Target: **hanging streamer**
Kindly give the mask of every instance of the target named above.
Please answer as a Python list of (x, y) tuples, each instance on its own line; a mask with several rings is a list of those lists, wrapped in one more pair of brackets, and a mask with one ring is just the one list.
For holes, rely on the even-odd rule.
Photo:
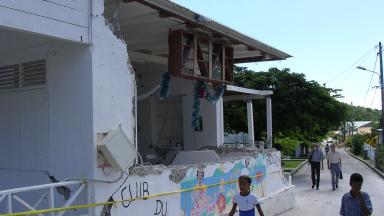
[(201, 98), (205, 98), (208, 102), (212, 103), (216, 103), (222, 96), (224, 92), (225, 88), (225, 84), (215, 88), (215, 90), (214, 94), (211, 94), (208, 89), (208, 87), (206, 83), (202, 81), (198, 81), (195, 85), (193, 103), (192, 122), (192, 126), (195, 130), (196, 129), (200, 128), (200, 122), (199, 120), (201, 116), (200, 113), (200, 100)]
[(160, 89), (160, 99), (162, 100), (167, 97), (168, 97), (169, 93), (170, 84), (171, 78), (171, 74), (169, 72), (165, 72), (164, 74), (163, 72), (162, 79)]
[(195, 84), (195, 85), (192, 110), (193, 108), (192, 117), (192, 127), (195, 129), (197, 129), (201, 127), (199, 119), (200, 117), (200, 99), (202, 95), (202, 91), (201, 90), (204, 83), (205, 82), (200, 81)]
[(214, 94), (212, 96), (209, 91), (206, 90), (206, 94), (205, 98), (208, 102), (212, 103), (216, 103), (222, 96), (225, 90), (225, 85), (220, 85), (222, 86), (217, 87)]

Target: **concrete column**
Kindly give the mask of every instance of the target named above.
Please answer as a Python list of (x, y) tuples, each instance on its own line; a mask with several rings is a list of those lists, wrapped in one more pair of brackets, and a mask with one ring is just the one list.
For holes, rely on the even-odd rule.
[(219, 111), (218, 112), (218, 117), (217, 115), (218, 122), (218, 126), (217, 130), (218, 136), (218, 147), (221, 146), (223, 146), (224, 142), (224, 106), (223, 97), (221, 97), (216, 103)]
[(271, 97), (267, 96), (269, 97), (266, 97), (266, 107), (267, 113), (266, 111), (267, 128), (267, 148), (272, 148), (272, 106)]
[(247, 114), (248, 132), (248, 139), (249, 143), (253, 148), (254, 146), (254, 130), (253, 113), (253, 105), (251, 100), (248, 100), (247, 103)]

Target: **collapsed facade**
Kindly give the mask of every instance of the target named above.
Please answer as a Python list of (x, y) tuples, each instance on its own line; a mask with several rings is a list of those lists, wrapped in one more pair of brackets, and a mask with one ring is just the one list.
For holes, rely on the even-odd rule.
[[(282, 173), (280, 161), (280, 153), (272, 148), (272, 123), (271, 96), (274, 92), (241, 88), (233, 85), (233, 65), (237, 63), (283, 60), (291, 56), (167, 0), (137, 0), (42, 1), (32, 2), (20, 1), (0, 2), (0, 35), (1, 39), (0, 68), (0, 174), (7, 177), (0, 180), (0, 213), (29, 212), (23, 214), (110, 215), (138, 214), (143, 215), (219, 215), (229, 212), (231, 198), (237, 191), (236, 179), (241, 174), (251, 175), (254, 181), (252, 189), (263, 201), (263, 207), (268, 215), (276, 215), (294, 206), (293, 188), (288, 177)], [(224, 146), (224, 102), (238, 100), (247, 102), (249, 148), (230, 148)], [(252, 100), (266, 100), (267, 123), (267, 138), (266, 147), (254, 148)]]

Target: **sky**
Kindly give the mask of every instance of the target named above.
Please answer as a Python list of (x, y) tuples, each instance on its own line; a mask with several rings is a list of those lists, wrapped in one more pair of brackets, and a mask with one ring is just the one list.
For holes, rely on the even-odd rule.
[(205, 16), (289, 54), (293, 57), (283, 61), (252, 63), (243, 65), (254, 71), (265, 71), (272, 67), (276, 67), (280, 69), (289, 68), (292, 72), (303, 73), (308, 80), (314, 80), (321, 84), (325, 83), (328, 88), (341, 89), (344, 97), (340, 100), (353, 105), (381, 109), (381, 100), (380, 89), (373, 87), (379, 85), (379, 78), (378, 74), (356, 69), (356, 65), (379, 72), (379, 60), (377, 56), (378, 50), (377, 46), (380, 41), (384, 43), (384, 0), (267, 0), (173, 0), (173, 1)]

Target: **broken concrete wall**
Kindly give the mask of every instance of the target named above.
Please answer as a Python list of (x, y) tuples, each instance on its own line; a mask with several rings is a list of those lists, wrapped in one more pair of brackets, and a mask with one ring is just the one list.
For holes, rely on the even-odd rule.
[[(253, 180), (251, 190), (262, 200), (262, 207), (267, 215), (275, 215), (294, 207), (294, 201), (293, 186), (291, 186), (289, 180), (283, 174), (281, 168), (280, 152), (270, 150), (261, 152), (253, 151), (241, 155), (236, 159), (229, 159), (216, 163), (208, 164), (177, 166), (157, 166), (141, 167), (131, 168), (129, 176), (125, 176), (114, 189), (114, 191), (104, 198), (107, 200), (111, 195), (114, 201), (127, 200), (109, 209), (111, 215), (218, 215), (228, 213), (232, 206), (232, 197), (239, 192), (236, 180), (241, 175), (247, 175), (251, 176)], [(139, 198), (138, 200), (129, 200), (133, 198)], [(144, 200), (140, 198), (150, 197)], [(201, 187), (204, 189), (197, 189)]]
[[(105, 164), (101, 164), (97, 163), (97, 135), (110, 132), (110, 131), (121, 127), (130, 142), (134, 144), (136, 132), (135, 123), (135, 81), (134, 72), (129, 61), (126, 43), (113, 33), (111, 26), (105, 19), (103, 15), (104, 9), (104, 0), (93, 0), (92, 29), (92, 46), (91, 48), (92, 62), (93, 116), (94, 144), (93, 170), (95, 179), (108, 181), (112, 181), (119, 178), (121, 172), (112, 172), (109, 167), (104, 167)], [(98, 202), (105, 201), (121, 182), (114, 183), (94, 183), (94, 194), (93, 201)]]

